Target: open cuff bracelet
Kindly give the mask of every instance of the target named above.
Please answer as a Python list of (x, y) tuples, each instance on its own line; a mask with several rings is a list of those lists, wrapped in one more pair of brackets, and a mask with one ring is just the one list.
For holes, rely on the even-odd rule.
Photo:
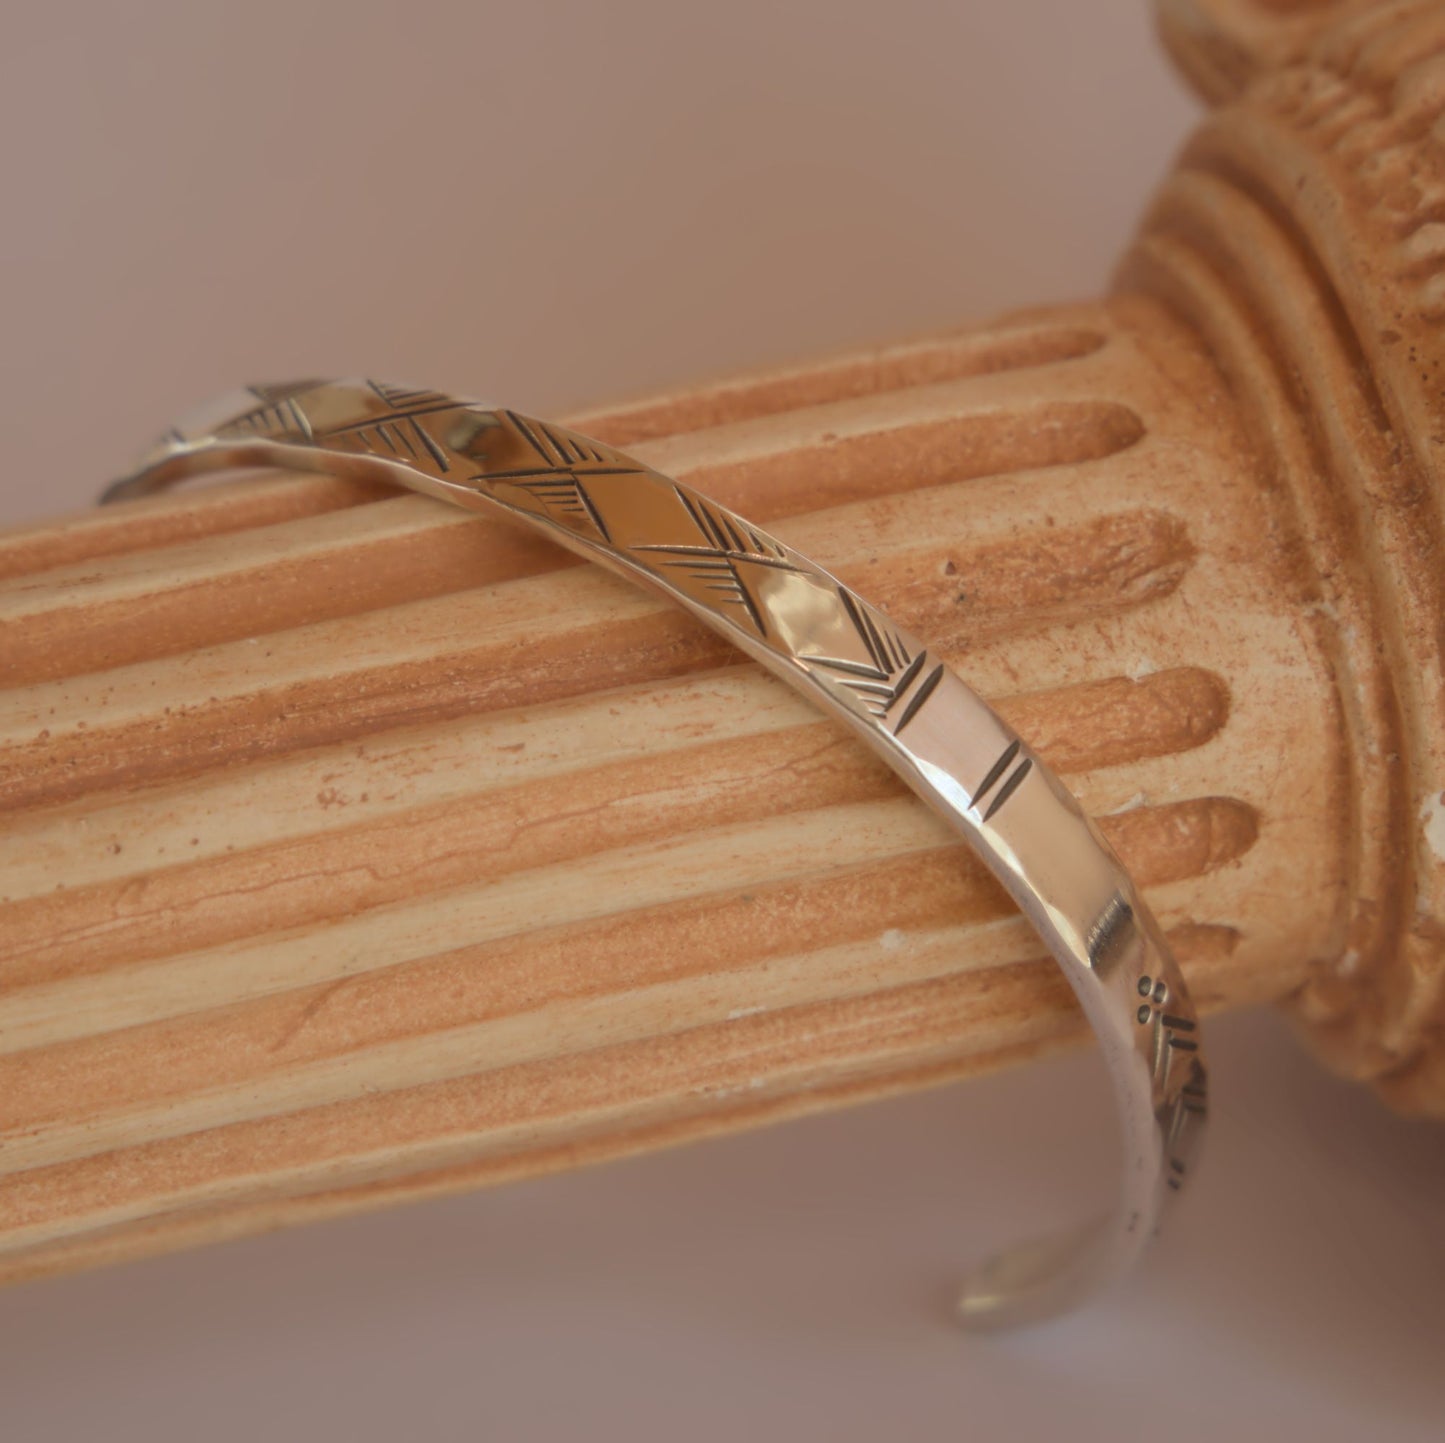
[(1206, 1083), (1196, 1014), (1164, 937), (1117, 858), (1067, 790), (1022, 740), (925, 644), (818, 566), (731, 511), (617, 450), (559, 425), (436, 393), (360, 380), (255, 386), (222, 398), (169, 431), (130, 475), (108, 489), (105, 502), (142, 495), (203, 471), (240, 466), (278, 466), (390, 482), (475, 511), (500, 510), (584, 556), (679, 603), (857, 734), (966, 839), (1018, 904), (1072, 985), (1098, 1037), (1115, 1089), (1124, 1135), (1124, 1178), (1116, 1210), (1062, 1236), (1016, 1245), (978, 1266), (965, 1283), (959, 1313), (972, 1326), (1002, 1326), (1056, 1314), (1128, 1268), (1148, 1245), (1169, 1196), (1180, 1188), (1196, 1154), (1206, 1114)]

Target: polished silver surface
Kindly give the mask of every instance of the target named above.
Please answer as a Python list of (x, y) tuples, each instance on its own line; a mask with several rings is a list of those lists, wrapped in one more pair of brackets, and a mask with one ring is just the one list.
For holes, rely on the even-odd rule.
[(261, 385), (225, 397), (168, 431), (132, 474), (106, 491), (106, 502), (142, 495), (203, 471), (239, 466), (273, 465), (384, 480), (478, 511), (499, 508), (580, 554), (677, 601), (850, 727), (968, 840), (1013, 897), (1068, 977), (1099, 1039), (1116, 1091), (1125, 1141), (1122, 1195), (1117, 1209), (1066, 1235), (1013, 1246), (973, 1271), (960, 1298), (960, 1315), (972, 1326), (999, 1326), (1037, 1319), (1064, 1310), (1132, 1265), (1154, 1234), (1165, 1202), (1182, 1184), (1196, 1154), (1206, 1114), (1206, 1083), (1196, 1015), (1162, 933), (1119, 862), (1066, 789), (1012, 730), (927, 647), (821, 568), (725, 508), (602, 443), (552, 423), (428, 391), (362, 381)]

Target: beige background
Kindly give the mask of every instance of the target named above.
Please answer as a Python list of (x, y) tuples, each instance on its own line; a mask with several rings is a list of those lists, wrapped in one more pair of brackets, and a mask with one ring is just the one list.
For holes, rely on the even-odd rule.
[[(2, 372), (8, 457), (0, 473), (0, 523), (77, 508), (178, 408), (241, 380), (360, 371), (498, 398), (536, 411), (1096, 290), (1194, 112), (1153, 45), (1143, 0), (669, 4), (203, 3), (29, 7), (8, 17), (0, 56)], [(0, 1436), (7, 1440), (695, 1438), (1435, 1439), (1445, 1415), (1445, 1133), (1388, 1117), (1366, 1094), (1322, 1076), (1274, 1019), (1253, 1016), (1215, 1028), (1219, 1110), (1207, 1168), (1152, 1269), (1088, 1312), (1023, 1336), (967, 1340), (946, 1324), (946, 1281), (995, 1236), (1064, 1220), (1109, 1186), (1111, 1121), (1092, 1057), (668, 1155), (0, 1294)]]

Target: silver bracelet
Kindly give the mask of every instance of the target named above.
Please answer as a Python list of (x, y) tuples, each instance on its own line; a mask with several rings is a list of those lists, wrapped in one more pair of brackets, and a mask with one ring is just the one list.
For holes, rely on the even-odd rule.
[(1064, 786), (1009, 727), (924, 644), (821, 568), (727, 509), (606, 445), (560, 426), (433, 392), (361, 381), (260, 385), (221, 399), (168, 432), (130, 475), (105, 491), (103, 502), (138, 496), (203, 471), (239, 466), (278, 466), (386, 481), (474, 510), (500, 509), (595, 562), (675, 600), (854, 731), (963, 835), (1016, 901), (1068, 978), (1100, 1040), (1116, 1093), (1125, 1137), (1123, 1193), (1117, 1210), (1065, 1235), (1011, 1247), (974, 1270), (960, 1298), (960, 1316), (974, 1327), (1002, 1326), (1053, 1315), (1129, 1268), (1154, 1236), (1165, 1201), (1180, 1187), (1196, 1153), (1206, 1114), (1206, 1083), (1196, 1015), (1163, 934), (1114, 854)]

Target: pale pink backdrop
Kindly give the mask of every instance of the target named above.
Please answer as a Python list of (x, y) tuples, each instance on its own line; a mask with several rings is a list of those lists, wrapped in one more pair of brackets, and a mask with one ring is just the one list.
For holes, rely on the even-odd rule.
[[(0, 468), (0, 524), (77, 508), (178, 408), (238, 381), (360, 371), (494, 398), (539, 411), (1099, 290), (1137, 212), (1195, 114), (1153, 43), (1144, 0), (931, 0), (687, 3), (97, 3), (9, 8), (0, 49), (0, 260), (6, 460)], [(970, 1340), (948, 1326), (946, 1282), (995, 1237), (1064, 1220), (1109, 1189), (1113, 1127), (1093, 1057), (584, 1173), (0, 1293), (0, 1439), (31, 1440), (765, 1439), (1372, 1440), (1439, 1439), (1445, 1411), (1445, 1131), (1389, 1117), (1366, 1093), (1320, 1074), (1272, 1017), (1216, 1025), (1217, 1119), (1205, 1170), (1151, 1270), (1087, 1312), (1025, 1335)]]

